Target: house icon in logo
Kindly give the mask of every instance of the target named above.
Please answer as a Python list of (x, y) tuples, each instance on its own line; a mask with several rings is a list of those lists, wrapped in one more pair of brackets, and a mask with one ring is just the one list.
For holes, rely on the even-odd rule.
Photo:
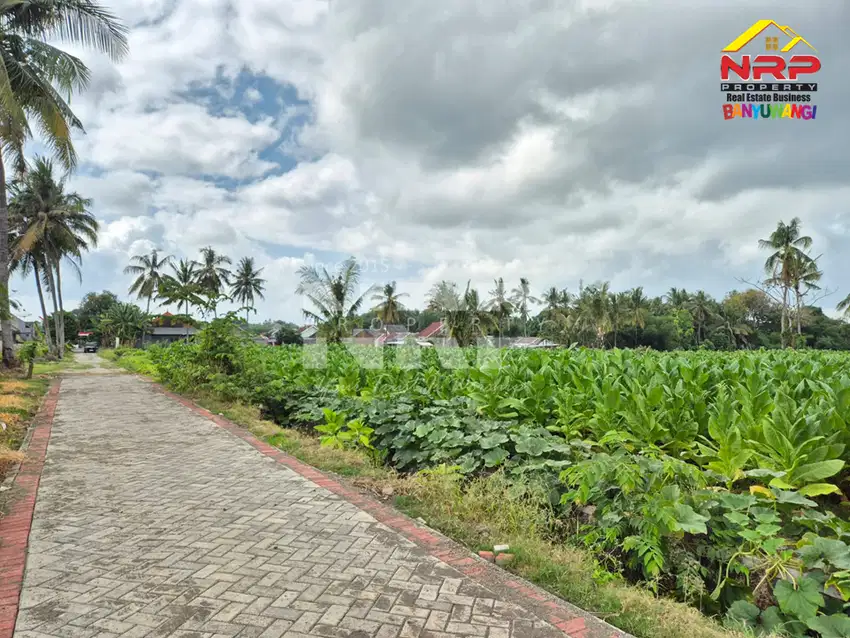
[[(799, 44), (804, 44), (814, 51), (816, 51), (812, 45), (788, 26), (783, 26), (772, 20), (759, 20), (721, 51), (725, 53), (739, 52), (744, 47), (760, 36), (765, 38), (765, 49), (787, 53)], [(780, 44), (784, 43), (781, 49)]]

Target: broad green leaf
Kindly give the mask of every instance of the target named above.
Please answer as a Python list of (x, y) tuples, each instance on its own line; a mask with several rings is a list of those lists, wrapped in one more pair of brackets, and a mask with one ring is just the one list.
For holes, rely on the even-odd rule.
[(778, 514), (774, 510), (760, 507), (758, 508), (753, 508), (750, 513), (757, 523), (762, 524), (779, 523), (781, 520)]
[(833, 484), (825, 483), (813, 483), (799, 489), (798, 493), (804, 496), (817, 496), (836, 493), (841, 493), (839, 488)]
[(772, 555), (778, 552), (781, 547), (787, 544), (787, 541), (783, 538), (770, 538), (764, 541), (763, 541), (761, 546), (763, 551), (768, 554)]
[(745, 471), (745, 476), (749, 478), (763, 478), (767, 477), (778, 478), (785, 476), (786, 472), (772, 470), (768, 469), (759, 468)]
[(760, 609), (755, 605), (743, 600), (736, 600), (729, 608), (726, 615), (731, 619), (743, 623), (748, 626), (755, 627), (757, 623), (760, 613)]
[(771, 606), (762, 611), (760, 618), (760, 621), (762, 626), (766, 632), (779, 634), (785, 622), (779, 610), (776, 606)]
[(750, 518), (746, 514), (739, 512), (732, 511), (734, 512), (728, 512), (724, 514), (724, 518), (735, 524), (743, 527), (749, 524)]
[(460, 472), (466, 473), (470, 473), (478, 469), (480, 463), (479, 459), (471, 454), (467, 454), (457, 460), (461, 461), (459, 462)]
[(782, 478), (776, 478), (772, 479), (769, 483), (769, 487), (780, 489), (787, 490), (793, 490), (794, 486), (789, 483)]
[(657, 406), (662, 401), (663, 397), (663, 386), (657, 385), (652, 387), (648, 393), (647, 396), (648, 403), (652, 406)]
[(526, 436), (516, 439), (516, 450), (518, 454), (526, 454), (530, 456), (539, 456), (551, 450), (551, 445), (547, 440), (540, 437), (535, 437)]
[(509, 441), (508, 435), (502, 432), (493, 432), (481, 438), (478, 440), (479, 446), (483, 449), (488, 449), (495, 448)]
[(497, 447), (486, 452), (483, 456), (485, 464), (485, 467), (491, 468), (500, 465), (508, 456), (508, 452), (504, 449), (500, 447)]
[(850, 570), (850, 547), (841, 540), (815, 537), (811, 544), (800, 547), (799, 554), (806, 567), (812, 569), (823, 569), (829, 564), (841, 570)]
[(778, 534), (781, 530), (781, 526), (773, 524), (761, 524), (756, 527), (756, 531), (763, 537), (769, 538)]
[(777, 503), (782, 504), (788, 504), (805, 506), (810, 507), (814, 507), (818, 504), (796, 492), (792, 491), (774, 490)]
[(775, 586), (773, 592), (781, 610), (785, 613), (804, 621), (814, 617), (824, 602), (820, 587), (816, 581), (809, 577), (798, 578), (796, 588), (792, 582), (785, 580), (780, 580)]
[[(745, 510), (756, 504), (757, 500), (753, 495), (728, 493), (724, 493), (719, 496), (720, 502), (727, 508), (733, 510)], [(773, 498), (772, 493), (770, 498)]]
[(818, 616), (807, 621), (808, 627), (819, 634), (821, 638), (850, 638), (850, 618), (842, 614), (835, 614), (828, 616)]
[(709, 519), (705, 516), (699, 514), (693, 510), (690, 506), (683, 504), (677, 504), (674, 508), (676, 522), (680, 530), (692, 534), (703, 534), (707, 533), (706, 523)]
[(844, 461), (836, 459), (803, 465), (796, 468), (792, 473), (794, 482), (803, 485), (821, 480), (833, 476), (841, 471), (844, 466)]
[(428, 423), (422, 423), (417, 426), (414, 430), (415, 435), (420, 438), (428, 436), (435, 428), (435, 425), (430, 422)]

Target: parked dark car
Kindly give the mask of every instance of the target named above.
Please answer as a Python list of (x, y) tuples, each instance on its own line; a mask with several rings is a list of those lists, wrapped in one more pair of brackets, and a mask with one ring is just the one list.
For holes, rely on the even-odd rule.
[(98, 348), (98, 343), (93, 341), (85, 342), (83, 349), (85, 353), (93, 353), (97, 352)]

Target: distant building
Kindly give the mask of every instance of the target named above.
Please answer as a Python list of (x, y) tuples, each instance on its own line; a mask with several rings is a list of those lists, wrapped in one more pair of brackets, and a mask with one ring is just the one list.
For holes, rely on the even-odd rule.
[(410, 332), (408, 327), (403, 325), (393, 324), (388, 324), (382, 327), (381, 332), (392, 334), (407, 334)]
[(408, 346), (434, 347), (434, 344), (427, 340), (420, 338), (416, 333), (407, 333), (399, 334), (390, 334), (382, 336), (376, 341), (376, 345), (391, 347)]
[(418, 337), (422, 339), (440, 338), (448, 336), (446, 327), (443, 321), (437, 321), (432, 323), (418, 333)]
[(457, 342), (449, 333), (448, 326), (442, 321), (435, 321), (421, 331), (417, 335), (420, 340), (426, 341), (437, 347), (457, 347)]
[(316, 338), (318, 331), (318, 327), (313, 325), (303, 326), (297, 330), (301, 336), (303, 340), (312, 339)]
[(13, 336), (15, 341), (22, 342), (29, 341), (33, 339), (35, 335), (35, 322), (30, 322), (24, 321), (17, 317), (12, 315), (11, 319)]
[(199, 331), (194, 327), (167, 327), (157, 326), (152, 328), (150, 332), (144, 335), (144, 338), (137, 339), (136, 343), (136, 347), (140, 348), (152, 344), (166, 344), (175, 342), (195, 335)]
[(382, 334), (379, 330), (359, 328), (352, 329), (352, 338), (357, 339), (376, 339)]
[(521, 337), (513, 340), (513, 342), (507, 347), (525, 349), (539, 349), (543, 348), (546, 349), (557, 348), (558, 344), (542, 337)]

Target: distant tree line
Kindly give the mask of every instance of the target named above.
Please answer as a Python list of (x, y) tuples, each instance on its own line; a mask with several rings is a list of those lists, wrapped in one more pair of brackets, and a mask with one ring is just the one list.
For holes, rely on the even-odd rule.
[[(401, 324), (416, 332), (436, 321), (442, 321), (459, 345), (472, 345), (483, 335), (544, 337), (558, 343), (602, 348), (623, 347), (649, 347), (659, 350), (688, 349), (740, 349), (798, 347), (850, 350), (850, 294), (839, 303), (836, 310), (845, 312), (842, 320), (829, 317), (814, 302), (827, 293), (819, 286), (823, 274), (818, 265), (818, 257), (811, 256), (812, 238), (801, 234), (801, 221), (795, 217), (790, 223), (779, 222), (776, 230), (758, 244), (768, 252), (763, 277), (754, 282), (742, 281), (747, 289), (730, 291), (720, 300), (701, 290), (693, 292), (673, 287), (661, 296), (648, 297), (642, 287), (614, 292), (607, 281), (579, 287), (577, 292), (552, 287), (536, 296), (528, 279), (522, 277), (512, 289), (503, 278), (496, 279), (485, 297), (468, 284), (463, 288), (451, 281), (440, 281), (430, 289), (425, 309), (406, 308), (395, 281), (359, 291), (360, 267), (352, 257), (337, 272), (306, 265), (299, 272), (301, 279), (297, 291), (311, 303), (303, 316), (319, 327), (319, 335), (331, 341), (340, 341), (355, 329)], [(362, 311), (368, 300), (376, 302), (370, 310)]]

